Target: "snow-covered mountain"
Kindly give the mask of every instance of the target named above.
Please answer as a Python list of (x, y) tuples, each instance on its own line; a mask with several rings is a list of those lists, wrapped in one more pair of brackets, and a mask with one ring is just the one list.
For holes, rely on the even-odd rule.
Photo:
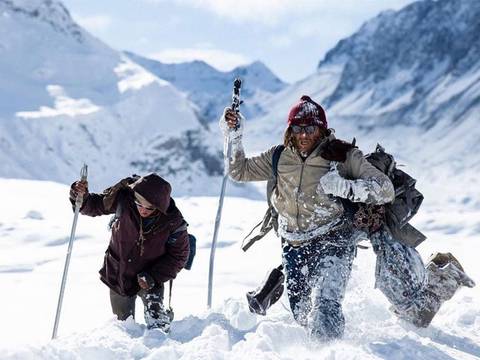
[(272, 95), (285, 88), (287, 84), (282, 81), (266, 66), (262, 62), (257, 61), (245, 66), (240, 66), (228, 72), (222, 72), (202, 61), (197, 61), (175, 64), (167, 64), (140, 56), (130, 52), (124, 52), (127, 56), (157, 76), (170, 82), (177, 88), (186, 93), (189, 99), (198, 106), (201, 119), (205, 123), (217, 120), (226, 105), (230, 103), (233, 78), (241, 77), (243, 84), (242, 97), (245, 101), (241, 111), (249, 118), (262, 115), (268, 111), (264, 105)]
[[(338, 43), (319, 64), (316, 73), (279, 93), (268, 105), (272, 111), (254, 123), (246, 137), (250, 148), (258, 152), (266, 144), (281, 141), (284, 123), (289, 108), (303, 94), (309, 94), (326, 108), (329, 125), (336, 129), (337, 136), (347, 140), (356, 137), (359, 145), (365, 152), (372, 151), (377, 142), (383, 144), (419, 181), (418, 186), (427, 193), (426, 201), (445, 200), (480, 206), (480, 187), (477, 182), (480, 169), (480, 114), (480, 43), (478, 39), (480, 32), (480, 2), (465, 0), (426, 0), (413, 3), (401, 10), (384, 12), (366, 23), (354, 34)], [(458, 196), (446, 198), (445, 187), (457, 187)]]
[(221, 140), (212, 141), (212, 134), (199, 121), (195, 106), (171, 84), (155, 76), (119, 52), (112, 49), (80, 28), (71, 18), (66, 8), (59, 1), (43, 0), (0, 0), (0, 33), (9, 35), (0, 38), (0, 160), (2, 164), (0, 176), (54, 180), (67, 183), (78, 177), (78, 170), (84, 160), (90, 166), (91, 183), (101, 188), (122, 177), (135, 172), (157, 171), (175, 184), (176, 193), (188, 193), (194, 190), (209, 194), (211, 178), (221, 174), (223, 166), (221, 159)]

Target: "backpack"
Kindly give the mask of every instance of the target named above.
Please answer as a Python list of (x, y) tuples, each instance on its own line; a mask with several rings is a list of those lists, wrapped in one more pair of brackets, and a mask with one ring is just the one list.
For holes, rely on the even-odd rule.
[(410, 247), (416, 247), (427, 238), (427, 237), (408, 223), (418, 211), (423, 201), (424, 197), (415, 187), (417, 181), (404, 171), (397, 168), (395, 160), (392, 155), (387, 153), (381, 145), (377, 144), (375, 151), (365, 156), (366, 160), (368, 161), (379, 170), (390, 178), (394, 187), (395, 193), (395, 198), (393, 202), (384, 205), (385, 211), (385, 223), (396, 240)]
[[(189, 255), (184, 267), (187, 270), (191, 270), (194, 258), (196, 254), (196, 237), (188, 232), (189, 250)], [(167, 244), (172, 244), (177, 240), (179, 235), (184, 231), (187, 230), (188, 225), (185, 221), (184, 224), (174, 231), (169, 237), (167, 241)]]

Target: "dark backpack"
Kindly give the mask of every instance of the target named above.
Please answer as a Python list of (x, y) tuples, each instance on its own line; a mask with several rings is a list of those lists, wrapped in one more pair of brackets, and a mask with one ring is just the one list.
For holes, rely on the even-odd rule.
[(406, 173), (396, 167), (396, 163), (392, 155), (386, 153), (383, 147), (377, 144), (375, 152), (369, 154), (365, 157), (370, 163), (389, 177), (393, 184), (395, 191), (395, 198), (393, 202), (386, 205), (386, 212), (392, 223), (401, 228), (416, 214), (424, 199), (423, 195), (415, 188), (416, 180)]
[[(183, 267), (187, 270), (191, 270), (194, 258), (196, 254), (196, 237), (188, 232), (189, 250), (189, 255), (187, 261)], [(181, 227), (175, 230), (175, 232), (170, 235), (167, 241), (167, 244), (173, 244), (177, 239), (180, 234), (187, 229), (188, 224), (185, 222)]]
[(391, 203), (385, 204), (385, 222), (395, 239), (408, 246), (416, 247), (427, 238), (423, 234), (408, 223), (418, 211), (423, 201), (424, 197), (415, 187), (416, 183), (415, 179), (405, 172), (397, 168), (394, 158), (391, 154), (386, 153), (384, 148), (378, 143), (375, 152), (366, 155), (365, 158), (374, 166), (389, 177), (393, 184), (395, 192), (395, 200)]

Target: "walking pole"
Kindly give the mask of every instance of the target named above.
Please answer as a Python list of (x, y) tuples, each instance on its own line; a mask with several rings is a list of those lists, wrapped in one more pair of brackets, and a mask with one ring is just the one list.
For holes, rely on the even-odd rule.
[[(77, 195), (75, 202), (75, 209), (73, 222), (71, 232), (67, 253), (65, 262), (64, 269), (60, 291), (57, 308), (54, 326), (53, 330), (52, 339), (55, 339), (57, 335), (57, 331), (60, 318), (64, 292), (66, 283), (69, 265), (72, 251), (73, 243), (75, 236), (76, 227), (80, 208), (83, 202), (83, 196)], [(81, 181), (86, 181), (88, 173), (88, 168), (85, 163), (82, 168), (80, 173)]]
[[(226, 186), (228, 178), (228, 165), (231, 154), (232, 148), (230, 138), (228, 135), (227, 140), (226, 159), (224, 169), (224, 176), (222, 182), (221, 190), (217, 212), (216, 217), (213, 238), (211, 248), (209, 269), (208, 288), (208, 295), (207, 304), (208, 308), (211, 308), (212, 300), (213, 275), (214, 269), (214, 262), (218, 233), (220, 225), (221, 217)], [(231, 108), (235, 111), (239, 112), (240, 100), (240, 95), (241, 81), (238, 77), (234, 82), (234, 86), (232, 96), (232, 104)]]

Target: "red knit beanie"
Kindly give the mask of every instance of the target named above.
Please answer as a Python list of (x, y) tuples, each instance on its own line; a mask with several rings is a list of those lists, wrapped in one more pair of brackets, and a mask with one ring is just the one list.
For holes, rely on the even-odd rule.
[(328, 126), (326, 116), (324, 109), (318, 104), (312, 100), (309, 96), (303, 95), (300, 99), (291, 109), (288, 116), (288, 125), (316, 125), (327, 130)]

